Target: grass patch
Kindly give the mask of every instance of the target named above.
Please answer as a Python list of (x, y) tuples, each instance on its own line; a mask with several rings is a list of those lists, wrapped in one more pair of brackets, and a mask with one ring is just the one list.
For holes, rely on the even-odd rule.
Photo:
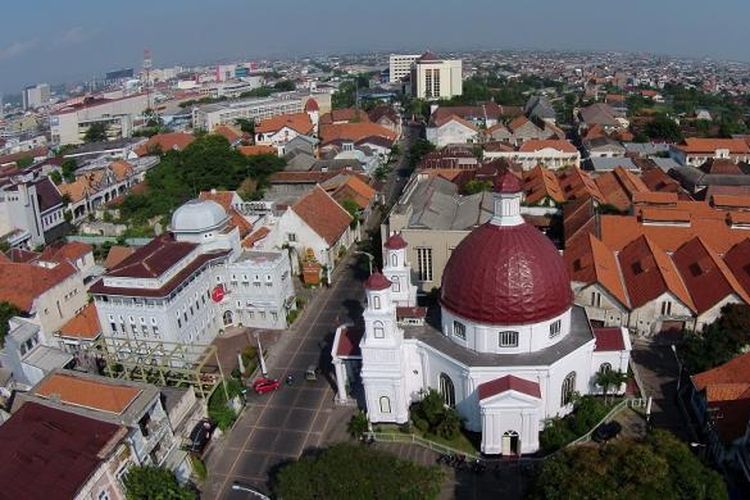
[[(219, 385), (209, 399), (208, 406), (208, 414), (212, 421), (223, 431), (231, 427), (237, 418), (237, 414), (232, 408), (227, 405), (228, 401), (224, 389)], [(227, 394), (230, 400), (241, 394), (243, 387), (238, 379), (230, 378), (225, 381)]]
[(461, 451), (472, 454), (476, 454), (480, 453), (481, 434), (469, 432), (462, 428), (451, 440), (419, 429), (415, 425), (381, 424), (375, 424), (373, 428), (375, 432), (392, 433), (399, 433), (407, 435), (412, 434), (424, 439)]
[(544, 453), (551, 453), (565, 446), (589, 432), (620, 402), (622, 398), (614, 398), (606, 404), (599, 398), (584, 396), (578, 400), (572, 413), (562, 418), (557, 417), (548, 420), (546, 427), (540, 434), (540, 447)]
[(194, 454), (189, 455), (195, 478), (200, 482), (203, 482), (207, 476), (207, 469), (204, 463), (201, 458)]

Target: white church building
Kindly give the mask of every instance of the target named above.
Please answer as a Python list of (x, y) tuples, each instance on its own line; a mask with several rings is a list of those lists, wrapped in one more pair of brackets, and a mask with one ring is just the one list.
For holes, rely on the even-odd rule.
[(574, 394), (596, 394), (602, 391), (595, 383), (595, 374), (602, 369), (627, 372), (631, 346), (625, 328), (592, 329), (584, 308), (574, 305), (570, 280), (562, 257), (548, 238), (520, 217), (522, 189), (516, 176), (507, 173), (496, 196), (493, 219), (472, 231), (453, 252), (444, 271), (438, 311), (431, 314), (416, 306), (416, 289), (411, 283), (412, 271), (406, 259), (406, 242), (396, 233), (384, 243), (384, 269), (371, 275), (365, 284), (367, 302), (363, 316), (363, 328), (345, 324), (337, 329), (332, 352), (340, 403), (350, 400), (351, 385), (361, 378), (368, 417), (372, 423), (406, 423), (409, 419), (409, 407), (433, 387), (443, 395), (445, 404), (456, 408), (468, 431), (481, 433), (481, 451), (486, 454), (519, 455), (538, 451), (540, 433), (547, 419), (571, 412)]

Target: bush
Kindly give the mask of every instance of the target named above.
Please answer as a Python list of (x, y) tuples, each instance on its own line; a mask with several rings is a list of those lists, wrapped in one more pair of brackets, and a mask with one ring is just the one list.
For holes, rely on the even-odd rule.
[(430, 389), (427, 395), (419, 402), (412, 406), (412, 418), (416, 427), (424, 432), (428, 432), (449, 440), (454, 438), (460, 431), (461, 423), (461, 419), (455, 409), (448, 407), (444, 405), (443, 397), (435, 389)]
[[(237, 417), (235, 411), (227, 405), (228, 401), (223, 388), (219, 385), (209, 399), (208, 406), (208, 412), (209, 416), (221, 430), (225, 430), (231, 427)], [(235, 397), (241, 394), (243, 388), (241, 383), (235, 379), (231, 378), (225, 381), (227, 391), (230, 400)]]
[(282, 468), (274, 479), (274, 492), (276, 497), (299, 500), (316, 499), (432, 499), (438, 496), (445, 475), (438, 466), (422, 466), (410, 461), (402, 460), (388, 453), (373, 448), (348, 444), (338, 444), (317, 454), (307, 456)]
[(369, 423), (366, 415), (363, 411), (359, 411), (359, 412), (352, 416), (347, 426), (348, 431), (351, 436), (358, 439), (368, 431)]
[(197, 495), (189, 489), (179, 484), (173, 472), (162, 468), (151, 466), (135, 466), (130, 468), (124, 477), (123, 482), (125, 488), (125, 492), (127, 500), (160, 499), (181, 500), (196, 499)]
[(189, 454), (194, 474), (197, 480), (201, 482), (204, 481), (207, 476), (207, 470), (206, 466), (199, 456), (193, 454)]
[(577, 400), (575, 410), (564, 418), (552, 418), (540, 434), (540, 446), (545, 453), (549, 453), (558, 450), (591, 430), (606, 416), (610, 408), (597, 398), (585, 396)]

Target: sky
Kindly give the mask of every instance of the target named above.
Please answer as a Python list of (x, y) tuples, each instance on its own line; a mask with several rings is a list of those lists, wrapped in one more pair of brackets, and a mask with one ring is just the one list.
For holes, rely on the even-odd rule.
[(750, 46), (747, 42), (747, 21), (750, 17), (750, 0), (632, 0), (624, 3), (605, 0), (402, 0), (147, 0), (1, 0), (0, 13), (0, 92), (16, 93), (24, 86), (40, 82), (58, 83), (87, 79), (121, 67), (140, 67), (145, 47), (151, 48), (154, 67), (219, 61), (316, 54), (337, 54), (368, 51), (444, 51), (481, 48), (492, 49), (561, 49), (641, 52), (750, 61)]

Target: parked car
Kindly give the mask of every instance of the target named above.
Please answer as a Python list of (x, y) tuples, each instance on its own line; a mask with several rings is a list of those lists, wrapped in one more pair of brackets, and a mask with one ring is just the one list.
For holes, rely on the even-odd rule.
[(263, 394), (275, 391), (279, 388), (280, 382), (276, 379), (267, 378), (263, 377), (265, 378), (260, 378), (254, 381), (252, 385), (253, 390), (258, 394)]
[(595, 429), (592, 435), (592, 439), (596, 442), (600, 443), (608, 441), (616, 437), (621, 432), (622, 428), (621, 424), (615, 421), (612, 421), (607, 423), (602, 424)]
[(214, 423), (207, 419), (201, 419), (192, 430), (189, 436), (189, 442), (186, 450), (199, 455), (202, 454), (205, 448), (210, 441), (215, 427)]

